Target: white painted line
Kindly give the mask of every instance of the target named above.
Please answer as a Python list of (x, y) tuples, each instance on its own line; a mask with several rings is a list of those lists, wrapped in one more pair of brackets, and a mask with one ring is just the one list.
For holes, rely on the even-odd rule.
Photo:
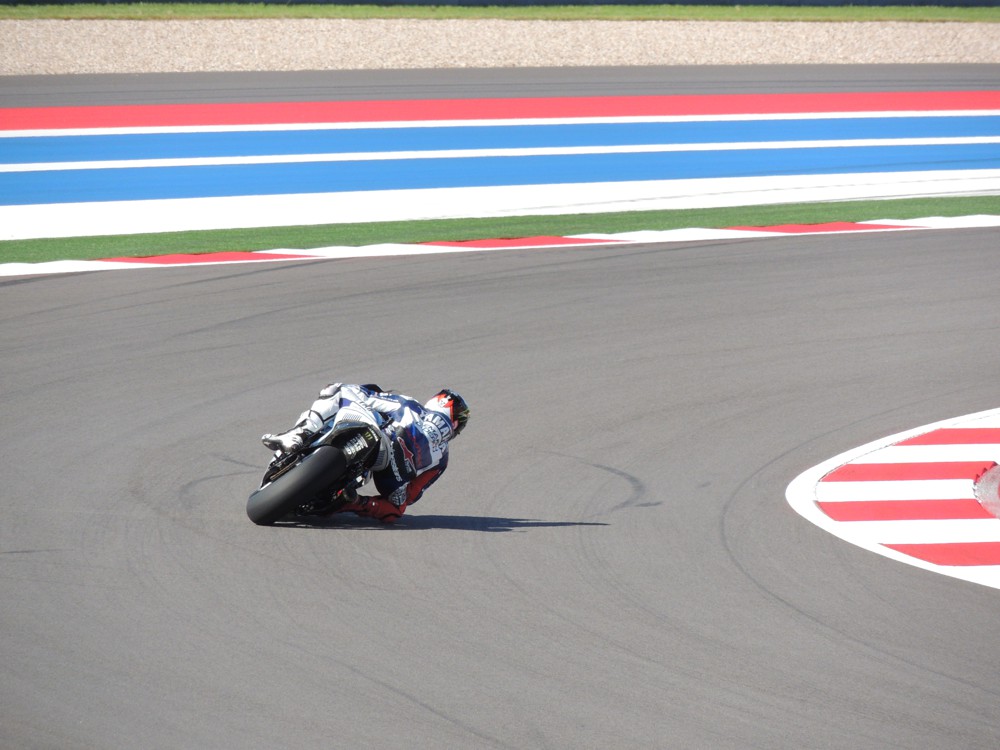
[(0, 276), (14, 276), (45, 275), (63, 273), (73, 273), (112, 270), (129, 270), (150, 266), (127, 262), (115, 262), (84, 260), (63, 260), (37, 263), (12, 263), (0, 264)]
[[(941, 229), (964, 228), (984, 228), (1000, 226), (1000, 216), (994, 215), (971, 215), (973, 216), (950, 217), (930, 217), (919, 219), (897, 219), (875, 220), (864, 223), (892, 223), (906, 226), (908, 225)], [(999, 419), (996, 426), (1000, 426)]]
[(274, 164), (457, 159), (462, 158), (498, 158), (645, 153), (698, 152), (864, 147), (893, 147), (927, 145), (962, 145), (1000, 143), (1000, 137), (958, 137), (954, 138), (920, 138), (744, 142), (602, 146), (469, 149), (261, 155), (222, 157), (204, 157), (25, 163), (0, 163), (0, 171), (9, 173), (136, 168), (161, 168), (203, 166), (228, 166)]
[(343, 259), (443, 254), (468, 252), (474, 249), (469, 249), (441, 246), (432, 246), (413, 244), (384, 243), (365, 246), (342, 246), (323, 248), (312, 248), (307, 250), (263, 251), (271, 252), (306, 253), (315, 258), (332, 259)]
[(953, 520), (884, 521), (850, 522), (852, 541), (863, 540), (873, 545), (971, 543), (1000, 541), (1000, 519)]
[(889, 111), (763, 114), (591, 117), (563, 118), (519, 118), (484, 120), (458, 120), (380, 121), (334, 123), (301, 123), (222, 125), (164, 126), (15, 130), (0, 131), (0, 138), (13, 137), (33, 137), (150, 134), (295, 131), (464, 127), (494, 127), (501, 126), (655, 123), (821, 120), (836, 119), (910, 118), (1000, 116), (1000, 110), (950, 110), (934, 111), (920, 110), (916, 111)]
[(970, 479), (951, 479), (945, 480), (859, 481), (828, 481), (820, 482), (815, 491), (816, 502), (847, 502), (852, 501), (961, 499), (959, 498), (974, 499), (974, 482)]
[[(995, 412), (992, 412), (976, 420), (974, 425), (967, 425), (979, 428), (1000, 428), (1000, 409)], [(1000, 226), (1000, 216), (994, 218), (998, 222), (989, 226)]]
[(753, 237), (789, 236), (788, 233), (755, 230), (751, 233), (745, 230), (685, 228), (670, 230), (645, 230), (612, 234), (600, 234), (574, 235), (574, 237), (584, 237), (598, 239), (613, 239), (626, 240), (633, 243), (684, 242), (691, 241), (747, 239)]

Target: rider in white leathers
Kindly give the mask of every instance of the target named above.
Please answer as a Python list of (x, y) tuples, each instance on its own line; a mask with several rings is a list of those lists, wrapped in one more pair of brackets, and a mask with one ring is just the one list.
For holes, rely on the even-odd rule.
[(448, 389), (441, 390), (424, 405), (408, 397), (386, 392), (374, 384), (362, 385), (335, 383), (322, 389), (311, 407), (300, 415), (295, 427), (281, 434), (265, 434), (261, 439), (264, 445), (280, 454), (301, 446), (308, 436), (317, 432), (332, 420), (336, 424), (356, 423), (375, 427), (383, 439), (371, 473), (378, 495), (371, 497), (352, 496), (348, 503), (338, 509), (390, 523), (398, 519), (447, 468), (449, 441), (464, 430), (470, 410), (462, 397)]

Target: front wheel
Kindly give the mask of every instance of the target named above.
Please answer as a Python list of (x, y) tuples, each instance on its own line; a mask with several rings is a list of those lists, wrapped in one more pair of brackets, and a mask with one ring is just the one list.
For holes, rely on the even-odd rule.
[(322, 446), (315, 450), (290, 470), (251, 494), (247, 503), (247, 516), (257, 525), (271, 525), (323, 492), (332, 490), (333, 486), (345, 473), (347, 466), (346, 459), (341, 449), (331, 446)]

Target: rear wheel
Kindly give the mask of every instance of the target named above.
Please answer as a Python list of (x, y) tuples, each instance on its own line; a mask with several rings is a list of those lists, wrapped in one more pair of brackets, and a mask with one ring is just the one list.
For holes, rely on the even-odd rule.
[(341, 449), (333, 446), (322, 446), (304, 458), (294, 467), (250, 495), (247, 504), (247, 516), (257, 525), (271, 525), (286, 516), (299, 506), (308, 502), (318, 495), (332, 490), (334, 486), (343, 476), (347, 467), (346, 459)]

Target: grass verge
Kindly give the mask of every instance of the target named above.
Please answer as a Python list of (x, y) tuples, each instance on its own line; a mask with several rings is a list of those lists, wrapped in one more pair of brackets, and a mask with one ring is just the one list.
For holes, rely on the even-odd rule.
[(984, 214), (1000, 215), (1000, 196), (990, 196), (756, 206), (735, 208), (521, 217), (287, 227), (13, 241), (0, 242), (0, 262), (26, 262), (229, 251), (247, 251), (288, 248), (301, 249), (328, 246), (357, 246), (384, 243), (414, 243), (434, 241), (618, 232), (696, 227), (715, 228), (746, 225), (809, 224), (837, 221), (856, 221)]
[(788, 6), (612, 5), (486, 7), (378, 5), (292, 4), (126, 3), (53, 5), (22, 5), (0, 6), (0, 19), (118, 19), (141, 20), (191, 19), (327, 18), (365, 19), (370, 18), (557, 20), (700, 20), (723, 21), (853, 21), (1000, 22), (1000, 7), (969, 7), (909, 6), (902, 2), (897, 6), (832, 6), (792, 7)]

